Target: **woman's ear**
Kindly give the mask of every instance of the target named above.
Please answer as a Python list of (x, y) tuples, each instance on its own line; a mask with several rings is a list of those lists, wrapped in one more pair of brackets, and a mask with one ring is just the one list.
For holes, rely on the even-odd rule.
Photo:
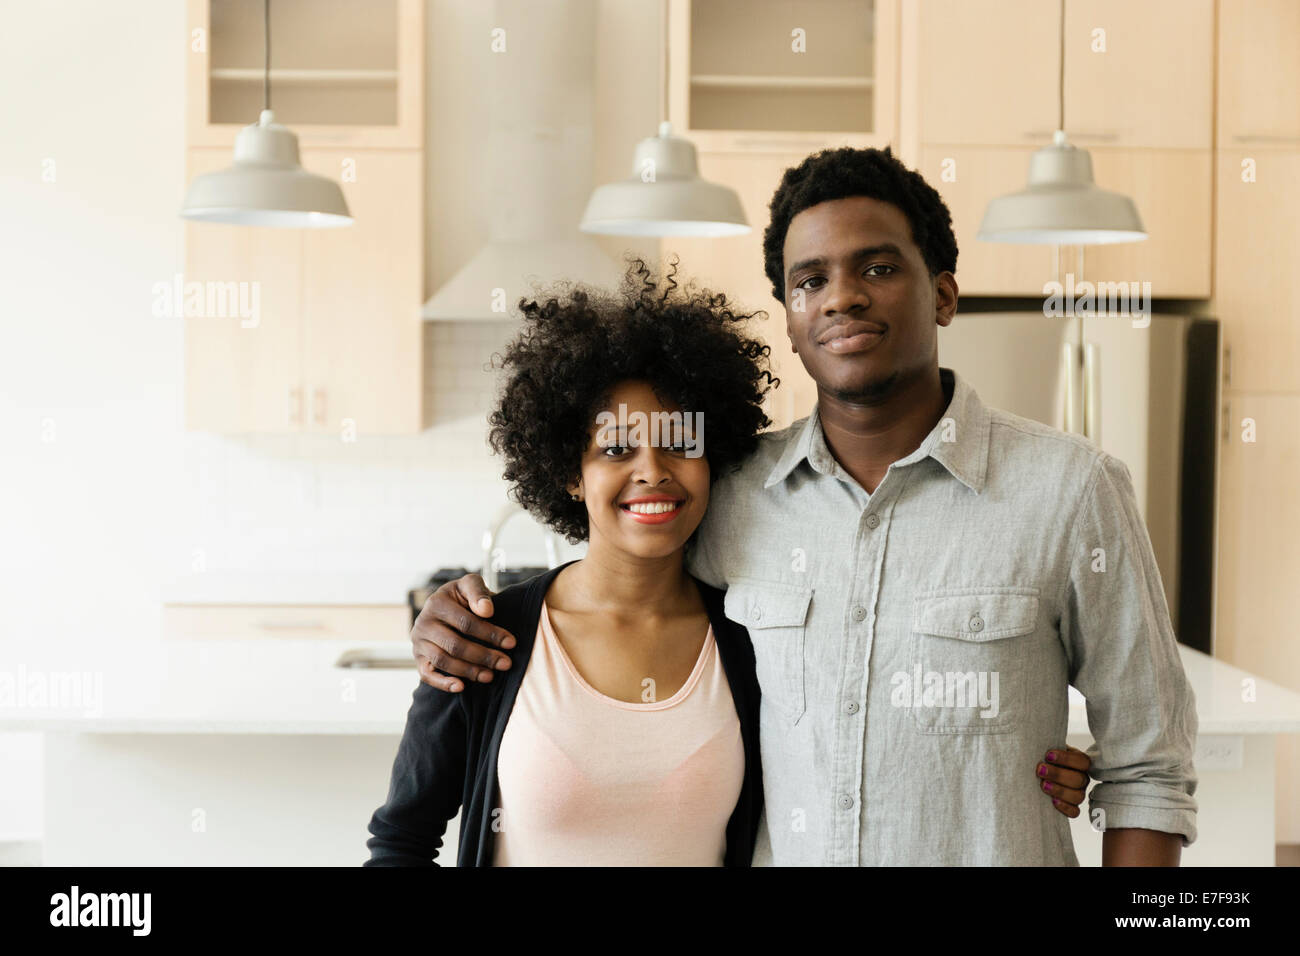
[(573, 501), (583, 501), (583, 492), (580, 478), (576, 483), (571, 484), (565, 489)]

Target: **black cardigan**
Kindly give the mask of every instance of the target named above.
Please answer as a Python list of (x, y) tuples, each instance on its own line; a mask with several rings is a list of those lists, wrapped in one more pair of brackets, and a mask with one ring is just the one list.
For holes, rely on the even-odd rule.
[[(533, 648), (545, 593), (561, 568), (556, 568), (495, 594), (493, 623), (508, 630), (517, 641), (509, 671), (497, 672), (490, 684), (464, 681), (465, 690), (455, 694), (437, 690), (422, 682), (417, 686), (393, 768), (387, 802), (372, 815), (366, 844), (372, 855), (362, 866), (433, 866), (448, 822), (462, 809), (457, 866), (491, 866), (494, 853), (493, 809), (496, 805), (498, 751)], [(697, 580), (711, 623), (720, 660), (729, 683), (740, 724), (745, 761), (742, 791), (726, 828), (725, 866), (750, 866), (762, 804), (762, 779), (758, 741), (759, 693), (752, 646), (746, 628), (724, 617), (723, 592)]]

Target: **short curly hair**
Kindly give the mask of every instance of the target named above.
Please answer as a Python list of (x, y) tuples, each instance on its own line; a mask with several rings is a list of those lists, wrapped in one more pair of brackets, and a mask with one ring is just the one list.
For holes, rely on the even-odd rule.
[(864, 149), (845, 147), (823, 150), (809, 156), (796, 166), (787, 168), (770, 203), (770, 222), (764, 234), (763, 249), (765, 271), (771, 283), (774, 297), (783, 303), (785, 290), (783, 248), (791, 220), (801, 211), (823, 202), (863, 195), (893, 204), (901, 210), (909, 222), (913, 240), (919, 248), (932, 277), (944, 271), (955, 272), (958, 251), (949, 210), (937, 191), (917, 172), (909, 169), (891, 154), (890, 149)]
[(676, 283), (676, 257), (661, 287), (642, 258), (631, 259), (618, 293), (562, 282), (532, 300), (520, 299), (524, 327), (492, 364), (508, 371), (495, 408), (489, 416), (489, 444), (505, 461), (504, 477), (512, 483), (511, 497), (574, 544), (589, 535), (586, 505), (572, 500), (566, 489), (578, 477), (596, 417), (619, 382), (646, 380), (660, 397), (687, 412), (702, 413), (710, 424), (703, 447), (713, 481), (735, 468), (757, 448), (759, 432), (771, 424), (761, 406), (766, 393), (780, 382), (769, 371), (770, 347), (743, 333), (742, 324), (760, 313), (735, 312), (723, 294)]

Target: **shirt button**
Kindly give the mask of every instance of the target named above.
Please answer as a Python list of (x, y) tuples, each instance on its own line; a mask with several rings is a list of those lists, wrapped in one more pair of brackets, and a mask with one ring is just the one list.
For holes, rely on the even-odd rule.
[(761, 619), (761, 609), (756, 606), (751, 609), (751, 616), (752, 620), (757, 621)]
[(875, 513), (870, 513), (866, 518), (866, 524), (868, 528), (873, 530), (879, 527), (880, 523), (880, 517)]
[(854, 798), (850, 795), (845, 794), (840, 796), (837, 801), (840, 808), (843, 809), (850, 809), (854, 804)]
[(978, 613), (974, 614), (969, 621), (969, 626), (971, 631), (976, 632), (983, 630), (984, 623)]
[(867, 610), (861, 606), (855, 606), (852, 611), (852, 617), (854, 621), (859, 622), (863, 621), (867, 616)]
[(845, 712), (850, 715), (858, 713), (859, 705), (856, 701), (850, 701), (845, 706)]

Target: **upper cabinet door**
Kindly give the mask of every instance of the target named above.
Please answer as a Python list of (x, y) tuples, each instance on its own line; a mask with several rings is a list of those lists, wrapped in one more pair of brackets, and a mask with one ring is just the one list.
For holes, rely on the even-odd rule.
[(1211, 150), (1152, 149), (1098, 147), (1090, 150), (1096, 180), (1106, 188), (1131, 197), (1136, 205), (1149, 238), (1140, 242), (1083, 246), (1083, 279), (1094, 282), (1150, 282), (1150, 294), (1156, 298), (1209, 298), (1212, 278), (1213, 159)]
[(1040, 0), (923, 0), (920, 8), (918, 62), (920, 137), (922, 144), (1039, 145), (1049, 142), (1058, 117), (1059, 15), (1057, 3)]
[(669, 59), (668, 119), (704, 151), (789, 153), (837, 145), (884, 147), (897, 136), (898, 0), (670, 0), (668, 25)]
[(1260, 145), (1300, 148), (1300, 4), (1293, 0), (1220, 0), (1219, 31), (1219, 103), (1218, 146), (1228, 148)]
[(1260, 392), (1300, 392), (1300, 297), (1296, 290), (1296, 264), (1300, 259), (1300, 230), (1296, 222), (1296, 210), (1300, 208), (1300, 150), (1253, 149), (1221, 150), (1218, 155), (1215, 308), (1223, 323), (1225, 345), (1231, 352), (1227, 369), (1230, 389)]
[(1214, 20), (1214, 0), (1068, 0), (1066, 7), (1066, 132), (1071, 141), (1081, 146), (1100, 145), (1209, 149), (1212, 144)]
[[(1209, 148), (1212, 110), (1213, 0), (1067, 0), (1065, 29), (1065, 129), (1071, 141), (1081, 145)], [(985, 145), (1047, 145), (1059, 121), (1060, 5), (1052, 0), (923, 0), (918, 25), (921, 143)]]
[[(334, 145), (378, 147), (421, 147), (423, 142), (424, 0), (275, 0), (270, 4), (271, 106), (277, 121), (293, 129), (303, 146)], [(263, 105), (264, 29), (262, 0), (188, 0), (190, 25), (187, 86), (188, 144), (230, 147), (239, 129), (257, 121)]]
[[(185, 338), (185, 400), (187, 429), (232, 434), (257, 433), (295, 433), (304, 430), (306, 397), (301, 384), (301, 313), (303, 230), (240, 226), (205, 222), (185, 222), (185, 236)], [(230, 166), (230, 148), (188, 149), (187, 179)]]
[(304, 384), (306, 388), (307, 430), (339, 436), (418, 433), (422, 428), (422, 336), (424, 168), (422, 152), (399, 150), (348, 150), (314, 149), (302, 151), (303, 168), (339, 182), (355, 222), (341, 229), (304, 230), (303, 285)]

